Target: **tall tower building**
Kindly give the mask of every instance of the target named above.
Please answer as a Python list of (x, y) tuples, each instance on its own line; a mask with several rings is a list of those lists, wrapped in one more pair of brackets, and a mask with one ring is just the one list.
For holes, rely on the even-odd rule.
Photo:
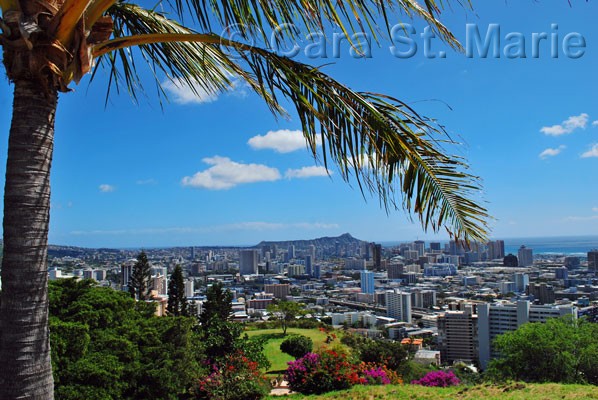
[(247, 249), (243, 250), (240, 250), (239, 257), (239, 267), (241, 275), (253, 275), (258, 273), (258, 255), (257, 250), (253, 249)]
[(437, 321), (438, 325), (438, 345), (441, 352), (441, 358), (443, 362), (451, 364), (456, 361), (477, 362), (479, 355), (478, 344), (479, 346), (478, 331), (478, 317), (474, 312), (474, 306), (470, 304), (466, 304), (463, 311), (447, 311), (439, 316)]
[(587, 253), (588, 263), (588, 269), (595, 272), (598, 272), (598, 249), (593, 249)]
[(312, 255), (307, 255), (305, 258), (305, 272), (309, 277), (313, 276), (313, 260)]
[(413, 242), (414, 248), (414, 250), (418, 252), (418, 256), (420, 257), (424, 255), (425, 251), (425, 242), (420, 240), (417, 240)]
[(361, 292), (363, 293), (372, 294), (375, 292), (374, 283), (374, 273), (370, 271), (361, 271), (360, 275), (361, 281)]
[(518, 252), (518, 256), (519, 266), (522, 267), (532, 266), (533, 264), (533, 250), (529, 248), (525, 248), (527, 247), (523, 245), (519, 248)]
[(293, 245), (289, 245), (288, 248), (288, 256), (289, 260), (294, 259), (296, 255), (295, 254), (295, 246)]
[(390, 291), (386, 291), (385, 297), (387, 312), (387, 316), (391, 318), (395, 318), (401, 321), (407, 322), (411, 323), (411, 294), (403, 292), (392, 291), (388, 290)]

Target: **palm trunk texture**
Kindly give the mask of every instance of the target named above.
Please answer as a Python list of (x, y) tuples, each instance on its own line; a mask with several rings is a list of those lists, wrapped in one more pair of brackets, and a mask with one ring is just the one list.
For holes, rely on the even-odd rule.
[(12, 121), (9, 139), (4, 201), (4, 218), (3, 223), (4, 247), (1, 276), (2, 288), (0, 299), (0, 400), (22, 399), (53, 399), (53, 383), (48, 326), (47, 249), (50, 203), (50, 173), (52, 157), (55, 114), (57, 103), (57, 92), (44, 90), (41, 85), (25, 80), (15, 81)]

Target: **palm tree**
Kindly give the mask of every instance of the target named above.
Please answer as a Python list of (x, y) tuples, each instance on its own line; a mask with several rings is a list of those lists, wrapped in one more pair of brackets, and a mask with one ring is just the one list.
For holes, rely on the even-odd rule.
[[(9, 138), (3, 227), (4, 249), (0, 311), (0, 399), (46, 399), (54, 397), (48, 329), (47, 268), (47, 241), (50, 201), (50, 171), (53, 147), (54, 119), (59, 92), (68, 92), (72, 82), (78, 83), (85, 73), (107, 71), (112, 84), (125, 88), (135, 97), (141, 86), (138, 63), (146, 63), (159, 85), (164, 78), (188, 85), (195, 91), (220, 92), (231, 88), (235, 79), (242, 79), (262, 98), (275, 115), (287, 116), (278, 99), (286, 98), (293, 104), (309, 149), (327, 167), (335, 164), (345, 180), (355, 179), (362, 191), (377, 194), (384, 209), (403, 208), (418, 216), (424, 228), (439, 229), (444, 226), (458, 238), (466, 240), (485, 238), (487, 211), (472, 199), (479, 187), (477, 178), (467, 173), (464, 159), (444, 154), (443, 145), (451, 141), (442, 128), (393, 97), (353, 91), (325, 74), (319, 69), (278, 55), (270, 49), (248, 44), (252, 38), (265, 40), (273, 29), (282, 27), (278, 40), (295, 40), (300, 33), (288, 24), (296, 24), (310, 31), (317, 31), (332, 22), (349, 38), (352, 31), (363, 30), (376, 34), (379, 20), (390, 30), (390, 16), (397, 14), (421, 17), (452, 47), (461, 48), (455, 38), (439, 21), (441, 1), (392, 0), (246, 0), (226, 1), (171, 0), (160, 4), (160, 10), (169, 8), (169, 14), (121, 0), (0, 0), (3, 56), (7, 76), (14, 86), (13, 112)], [(232, 25), (239, 31), (240, 40), (231, 40), (215, 34)], [(183, 21), (183, 16), (193, 27), (187, 27), (173, 18)]]

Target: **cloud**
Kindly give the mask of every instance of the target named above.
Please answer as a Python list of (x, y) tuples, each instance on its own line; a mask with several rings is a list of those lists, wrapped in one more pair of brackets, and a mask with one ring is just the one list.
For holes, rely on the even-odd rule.
[(101, 230), (81, 230), (71, 231), (70, 234), (78, 236), (105, 235), (145, 235), (168, 234), (194, 234), (236, 231), (273, 231), (287, 229), (314, 230), (326, 230), (337, 229), (341, 226), (335, 223), (307, 222), (284, 223), (257, 221), (250, 221), (231, 224), (227, 224), (199, 227), (175, 227), (153, 228), (127, 229)]
[(162, 81), (162, 85), (171, 97), (174, 102), (178, 104), (195, 104), (210, 103), (216, 101), (218, 98), (218, 90), (213, 87), (203, 87), (199, 84), (195, 85), (195, 92), (190, 86), (180, 79)]
[(99, 187), (100, 192), (106, 193), (115, 191), (116, 189), (116, 187), (112, 185), (106, 184), (100, 184)]
[(589, 115), (585, 113), (575, 116), (570, 117), (559, 125), (548, 126), (540, 128), (540, 132), (550, 136), (558, 136), (571, 133), (577, 129), (585, 129), (588, 123)]
[(598, 207), (593, 207), (592, 210), (594, 212), (598, 212)]
[(289, 179), (298, 178), (305, 178), (316, 177), (329, 176), (328, 172), (325, 167), (321, 166), (306, 166), (308, 167), (303, 167), (299, 169), (288, 169), (285, 174), (285, 177)]
[[(258, 135), (253, 137), (248, 140), (248, 145), (255, 150), (268, 149), (272, 149), (279, 153), (287, 153), (306, 148), (306, 140), (301, 130), (278, 130), (276, 131), (270, 131), (263, 135)], [(316, 142), (320, 141), (319, 134)]]
[(594, 215), (590, 216), (571, 216), (564, 218), (564, 221), (567, 222), (574, 222), (587, 221), (591, 221), (598, 220), (598, 215)]
[(192, 176), (187, 176), (182, 179), (183, 186), (187, 186), (215, 190), (226, 190), (241, 184), (261, 182), (274, 181), (281, 179), (281, 175), (278, 169), (259, 164), (246, 164), (235, 162), (226, 157), (214, 156), (201, 160), (207, 164), (212, 166), (206, 170), (198, 172)]
[(540, 159), (545, 159), (549, 157), (553, 157), (561, 153), (566, 147), (567, 146), (562, 145), (557, 148), (548, 148), (543, 151), (539, 154)]
[(592, 122), (592, 126), (597, 127), (598, 125), (598, 120), (596, 120)]
[(588, 151), (584, 152), (581, 156), (581, 158), (585, 158), (598, 157), (598, 143), (596, 143), (592, 145)]

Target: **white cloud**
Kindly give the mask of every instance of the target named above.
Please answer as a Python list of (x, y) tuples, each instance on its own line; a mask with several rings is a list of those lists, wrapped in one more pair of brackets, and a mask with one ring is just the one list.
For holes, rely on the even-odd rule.
[(308, 167), (303, 167), (299, 169), (288, 169), (285, 174), (285, 177), (289, 179), (296, 178), (304, 178), (317, 177), (328, 176), (328, 172), (325, 167), (321, 166), (306, 166)]
[(598, 220), (598, 215), (594, 215), (590, 216), (570, 216), (565, 218), (564, 221), (567, 222), (572, 222), (587, 221), (591, 221)]
[(596, 120), (592, 122), (592, 126), (597, 127), (598, 125), (598, 120)]
[(116, 189), (116, 187), (112, 185), (106, 184), (100, 184), (99, 187), (100, 192), (106, 193), (115, 191)]
[(594, 212), (598, 212), (598, 207), (593, 207), (592, 210)]
[(275, 181), (281, 179), (281, 175), (278, 169), (259, 164), (246, 164), (235, 162), (226, 157), (214, 156), (201, 160), (207, 164), (212, 166), (206, 170), (198, 172), (192, 176), (187, 176), (182, 179), (183, 186), (188, 186), (198, 188), (203, 188), (213, 190), (226, 190), (241, 184), (269, 181)]
[(594, 143), (589, 150), (585, 152), (581, 155), (581, 158), (585, 158), (598, 157), (598, 143)]
[[(216, 101), (223, 92), (223, 91), (212, 85), (202, 85), (198, 83), (194, 84), (195, 91), (183, 80), (179, 79), (163, 80), (162, 85), (171, 97), (174, 102), (178, 104), (197, 104), (210, 103)], [(225, 72), (222, 72), (228, 77), (230, 85), (224, 92), (235, 97), (244, 98), (248, 96), (249, 85), (238, 77)]]
[(539, 154), (540, 159), (545, 159), (549, 157), (553, 157), (561, 153), (566, 147), (567, 146), (562, 145), (557, 148), (548, 148), (543, 151)]
[[(301, 130), (284, 130), (270, 131), (263, 135), (258, 135), (253, 137), (248, 140), (248, 145), (254, 149), (258, 150), (265, 149), (271, 149), (281, 153), (287, 153), (306, 148), (307, 146), (305, 138)], [(315, 142), (319, 143), (320, 139), (320, 134)]]
[(227, 224), (199, 227), (174, 227), (152, 228), (128, 229), (100, 230), (79, 230), (69, 232), (73, 235), (81, 236), (100, 235), (144, 235), (171, 234), (194, 234), (237, 231), (273, 231), (287, 229), (316, 230), (324, 230), (337, 229), (341, 226), (335, 223), (309, 222), (282, 223), (258, 221), (250, 221), (231, 224)]
[(558, 136), (571, 133), (577, 129), (585, 129), (588, 123), (589, 119), (589, 114), (583, 113), (577, 116), (572, 116), (570, 117), (559, 125), (547, 126), (540, 129), (541, 132), (547, 135), (554, 136)]

